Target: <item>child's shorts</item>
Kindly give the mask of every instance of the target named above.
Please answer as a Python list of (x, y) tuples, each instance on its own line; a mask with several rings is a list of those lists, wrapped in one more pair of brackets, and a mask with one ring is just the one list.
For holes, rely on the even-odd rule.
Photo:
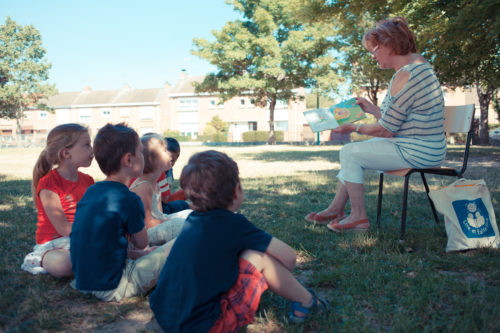
[(221, 303), (222, 312), (212, 328), (210, 329), (209, 333), (224, 332), (239, 332), (239, 329), (253, 322), (255, 314), (258, 308), (262, 293), (269, 287), (261, 272), (256, 269), (251, 263), (241, 257), (239, 260), (239, 275), (235, 284), (227, 293), (222, 296)]
[(63, 249), (68, 251), (70, 248), (70, 237), (60, 237), (50, 241), (43, 244), (39, 244), (35, 245), (32, 252), (26, 255), (21, 266), (22, 269), (31, 273), (35, 275), (43, 273), (44, 274), (48, 272), (42, 267), (42, 261), (45, 254), (50, 251)]
[[(170, 245), (166, 244), (159, 247), (148, 254), (136, 260), (128, 259), (127, 258), (125, 267), (120, 281), (116, 289), (105, 291), (83, 291), (83, 293), (89, 293), (104, 301), (114, 301), (118, 302), (125, 298), (147, 294), (146, 293), (155, 286), (160, 273), (168, 256), (168, 253), (165, 247)], [(75, 289), (75, 280), (73, 280), (70, 285)]]

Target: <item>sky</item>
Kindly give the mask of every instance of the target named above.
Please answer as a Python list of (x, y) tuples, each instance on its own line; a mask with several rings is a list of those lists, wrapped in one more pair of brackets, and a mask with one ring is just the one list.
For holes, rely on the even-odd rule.
[(4, 24), (8, 15), (19, 25), (33, 25), (41, 34), (43, 46), (47, 51), (45, 57), (48, 62), (52, 64), (48, 83), (55, 84), (59, 92), (79, 91), (88, 86), (95, 90), (114, 90), (123, 88), (127, 83), (133, 89), (159, 88), (168, 82), (173, 86), (178, 82), (182, 68), (186, 70), (188, 75), (196, 76), (214, 72), (216, 68), (204, 60), (191, 54), (193, 38), (204, 38), (213, 41), (212, 30), (219, 30), (228, 22), (241, 18), (240, 14), (222, 0), (85, 0), (0, 0), (0, 24)]

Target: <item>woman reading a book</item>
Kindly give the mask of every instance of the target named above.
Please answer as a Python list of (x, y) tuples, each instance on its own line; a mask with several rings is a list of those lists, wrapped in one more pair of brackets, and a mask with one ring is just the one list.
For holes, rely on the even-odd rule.
[[(329, 229), (337, 232), (352, 231), (365, 231), (369, 229), (369, 223), (364, 202), (364, 192), (363, 177), (365, 169), (389, 171), (406, 168), (425, 168), (438, 166), (443, 162), (446, 151), (446, 144), (443, 123), (444, 100), (440, 84), (431, 66), (416, 50), (414, 35), (404, 18), (396, 17), (391, 19), (378, 22), (376, 27), (366, 32), (363, 38), (363, 44), (382, 69), (392, 69), (396, 71), (389, 84), (387, 94), (380, 107), (376, 106), (364, 98), (356, 98), (358, 104), (365, 112), (373, 115), (378, 121), (373, 124), (343, 124), (332, 131), (336, 133), (349, 133), (354, 132), (375, 137), (369, 140), (347, 144), (340, 151), (341, 169), (337, 176), (339, 180), (336, 195), (328, 207), (320, 212), (312, 212), (305, 217), (307, 221), (326, 225)], [(345, 217), (344, 208), (349, 199), (351, 203), (351, 210), (349, 215)]]

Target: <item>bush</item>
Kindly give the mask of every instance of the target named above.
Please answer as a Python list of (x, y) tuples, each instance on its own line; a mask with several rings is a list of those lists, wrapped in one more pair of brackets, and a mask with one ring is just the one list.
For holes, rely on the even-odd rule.
[[(247, 131), (242, 134), (243, 140), (243, 142), (267, 142), (269, 137), (269, 132), (267, 131)], [(275, 137), (277, 142), (282, 142), (284, 138), (284, 132), (282, 131), (275, 131)]]
[(227, 142), (227, 133), (226, 133), (219, 132), (213, 135), (212, 136), (212, 142)]
[(174, 138), (180, 142), (192, 141), (190, 136), (182, 136), (179, 131), (165, 131), (163, 134), (164, 137), (170, 137)]

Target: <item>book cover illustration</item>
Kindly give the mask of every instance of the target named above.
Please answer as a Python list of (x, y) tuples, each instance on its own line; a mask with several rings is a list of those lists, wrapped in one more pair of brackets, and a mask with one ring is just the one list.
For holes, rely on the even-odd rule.
[(313, 132), (316, 132), (333, 129), (345, 123), (354, 122), (367, 117), (359, 105), (355, 104), (356, 100), (352, 98), (350, 99), (334, 105), (329, 108), (324, 108), (308, 110), (303, 113)]

